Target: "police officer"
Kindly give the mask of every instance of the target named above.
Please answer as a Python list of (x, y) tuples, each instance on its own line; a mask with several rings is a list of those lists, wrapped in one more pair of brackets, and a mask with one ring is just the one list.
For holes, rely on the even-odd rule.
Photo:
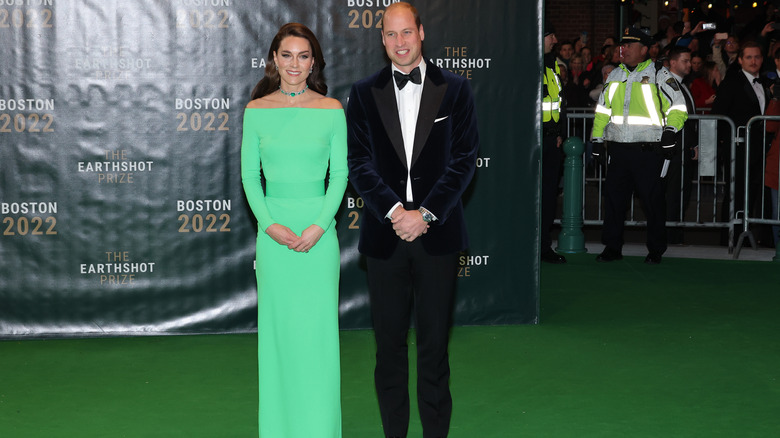
[[(682, 154), (677, 153), (671, 158), (668, 172), (665, 178), (666, 192), (666, 213), (667, 221), (676, 222), (682, 221), (690, 200), (692, 185), (692, 176), (696, 170), (696, 164), (698, 149), (698, 125), (690, 119), (685, 122), (683, 131), (677, 133), (675, 140)], [(691, 92), (683, 82), (684, 78), (691, 73), (691, 50), (684, 46), (675, 46), (668, 52), (669, 71), (676, 80), (684, 99), (688, 114), (695, 113), (695, 104)], [(679, 227), (667, 227), (668, 244), (683, 244), (683, 229)]]
[(563, 109), (564, 102), (560, 77), (560, 70), (556, 61), (556, 57), (552, 50), (557, 41), (553, 26), (549, 23), (545, 23), (544, 44), (544, 73), (542, 83), (542, 96), (543, 136), (541, 184), (542, 188), (541, 211), (541, 260), (550, 263), (559, 264), (567, 262), (565, 257), (553, 251), (550, 233), (556, 213), (558, 192), (561, 170), (562, 155), (561, 146), (565, 133), (565, 113)]
[(609, 262), (622, 259), (624, 220), (633, 192), (640, 198), (647, 222), (646, 246), (649, 252), (644, 263), (658, 264), (667, 247), (665, 224), (665, 198), (663, 176), (668, 166), (668, 160), (676, 151), (675, 133), (682, 128), (687, 116), (684, 98), (676, 81), (666, 68), (655, 65), (647, 56), (649, 47), (654, 40), (640, 29), (626, 28), (619, 45), (622, 63), (608, 77), (596, 108), (592, 133), (595, 155), (608, 154), (607, 176), (604, 186), (605, 206), (602, 239), (605, 248), (596, 260), (600, 262)]

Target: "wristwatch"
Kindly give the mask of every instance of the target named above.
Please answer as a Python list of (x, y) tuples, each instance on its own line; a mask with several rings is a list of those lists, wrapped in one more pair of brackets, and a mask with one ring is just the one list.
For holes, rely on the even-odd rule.
[(419, 210), (421, 212), (423, 220), (428, 223), (434, 220), (434, 215), (429, 211), (423, 207), (420, 207)]

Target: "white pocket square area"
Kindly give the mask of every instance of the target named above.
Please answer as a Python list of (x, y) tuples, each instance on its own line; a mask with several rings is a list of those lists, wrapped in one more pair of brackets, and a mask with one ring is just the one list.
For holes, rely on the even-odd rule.
[(434, 120), (434, 123), (437, 123), (448, 118), (450, 116), (446, 116), (444, 117), (438, 118)]

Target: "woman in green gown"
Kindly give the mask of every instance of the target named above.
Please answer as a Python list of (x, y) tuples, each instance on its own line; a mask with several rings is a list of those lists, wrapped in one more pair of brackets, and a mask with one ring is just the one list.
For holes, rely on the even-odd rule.
[[(338, 325), (338, 295), (340, 259), (334, 216), (342, 200), (347, 182), (347, 153), (345, 116), (340, 101), (325, 97), (327, 90), (322, 72), (325, 65), (320, 47), (313, 33), (302, 24), (290, 23), (283, 26), (272, 41), (264, 77), (255, 88), (244, 113), (241, 170), (244, 191), (258, 223), (256, 266), (258, 293), (259, 432), (261, 438), (341, 438), (340, 377)], [(261, 174), (265, 181), (265, 189), (261, 184)]]

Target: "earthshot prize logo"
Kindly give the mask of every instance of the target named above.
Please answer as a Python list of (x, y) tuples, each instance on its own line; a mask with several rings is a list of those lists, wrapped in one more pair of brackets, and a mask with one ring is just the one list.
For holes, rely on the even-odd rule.
[(101, 161), (80, 161), (77, 165), (77, 169), (79, 173), (91, 173), (97, 175), (97, 182), (100, 184), (133, 184), (138, 173), (151, 172), (154, 164), (152, 160), (136, 161), (130, 159), (129, 151), (120, 149), (118, 150), (105, 150)]
[(156, 263), (147, 261), (145, 262), (138, 262), (133, 260), (129, 251), (105, 251), (101, 255), (102, 262), (96, 263), (83, 263), (79, 265), (79, 272), (81, 275), (98, 279), (100, 285), (105, 287), (114, 286), (134, 286), (134, 282), (141, 277), (154, 273)]
[[(101, 36), (98, 32), (88, 35), (89, 39), (80, 46), (72, 47), (67, 59), (68, 74), (73, 77), (122, 82), (140, 77), (146, 73), (159, 73), (152, 69), (160, 67), (153, 62), (151, 57), (144, 55), (142, 47), (129, 47), (108, 37)], [(136, 23), (138, 17), (134, 17), (134, 13), (123, 8), (130, 3), (119, 2), (117, 11), (107, 18), (91, 24), (104, 26), (109, 34), (135, 32), (128, 23)], [(124, 40), (134, 42), (141, 46), (142, 39), (130, 39)], [(88, 8), (87, 4), (82, 6), (84, 8)]]
[(126, 81), (133, 77), (140, 76), (143, 72), (151, 70), (153, 66), (152, 58), (137, 55), (133, 49), (122, 46), (117, 47), (109, 45), (85, 46), (82, 55), (73, 57), (73, 67), (81, 76), (99, 80)]
[(489, 262), (490, 256), (488, 255), (478, 255), (476, 256), (463, 253), (458, 257), (458, 277), (471, 277), (476, 270), (483, 266), (487, 266)]
[(450, 71), (455, 74), (465, 77), (470, 80), (473, 79), (475, 70), (485, 70), (490, 69), (492, 58), (483, 58), (473, 57), (468, 46), (443, 46), (445, 57), (431, 60), (439, 67)]

